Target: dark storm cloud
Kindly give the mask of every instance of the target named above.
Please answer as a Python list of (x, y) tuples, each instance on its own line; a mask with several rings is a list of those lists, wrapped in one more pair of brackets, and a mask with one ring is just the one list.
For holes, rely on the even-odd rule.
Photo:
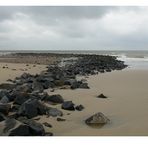
[(0, 6), (0, 48), (3, 49), (68, 49), (131, 49), (148, 49), (148, 41), (147, 43), (148, 31), (147, 27), (148, 25), (148, 7), (109, 7), (105, 6), (91, 7), (84, 7), (80, 6), (74, 7), (48, 6), (32, 7), (34, 6), (24, 7)]

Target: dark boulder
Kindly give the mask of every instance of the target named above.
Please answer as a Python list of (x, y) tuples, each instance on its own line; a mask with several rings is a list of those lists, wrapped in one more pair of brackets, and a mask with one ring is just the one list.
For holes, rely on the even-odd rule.
[(72, 101), (65, 101), (62, 105), (62, 109), (67, 110), (75, 110), (74, 105)]
[(84, 107), (83, 105), (79, 105), (75, 107), (76, 110), (81, 111), (85, 108)]
[(103, 94), (101, 94), (96, 97), (101, 98), (106, 98), (108, 97)]
[(1, 100), (0, 99), (0, 103), (5, 104), (9, 103), (9, 98), (7, 96), (3, 96)]
[(59, 104), (64, 102), (64, 100), (61, 95), (53, 95), (46, 97), (46, 101), (48, 101), (54, 103), (59, 103)]
[(11, 105), (9, 104), (0, 104), (0, 113), (2, 113), (6, 115), (8, 114), (11, 108)]
[(35, 121), (31, 119), (27, 119), (22, 117), (20, 118), (18, 118), (20, 122), (19, 124), (20, 124), (19, 126), (12, 130), (11, 130), (9, 135), (12, 136), (43, 136), (45, 135), (45, 131), (43, 125), (39, 123), (38, 123)]
[(40, 103), (38, 100), (34, 99), (30, 99), (28, 100), (22, 104), (20, 108), (19, 107), (18, 115), (27, 116), (25, 117), (32, 118), (38, 116), (36, 115), (41, 115), (46, 114), (47, 108), (47, 107)]
[(0, 115), (0, 122), (5, 120), (6, 118), (1, 112)]
[(42, 93), (44, 90), (42, 83), (35, 81), (34, 81), (32, 85), (32, 88), (34, 92), (37, 92)]
[(36, 136), (44, 136), (45, 135), (45, 131), (43, 125), (32, 120), (32, 122), (31, 120), (28, 124), (31, 135)]
[(103, 114), (103, 113), (99, 112), (93, 115), (87, 119), (85, 121), (86, 124), (90, 126), (98, 126), (99, 127), (104, 125), (108, 123), (109, 123), (110, 120)]
[(22, 105), (20, 104), (22, 104), (29, 99), (30, 99), (30, 95), (28, 93), (20, 92), (21, 93), (17, 92), (16, 93), (16, 98), (14, 100), (14, 104)]
[(29, 129), (29, 126), (24, 124), (22, 124), (20, 125), (14, 129), (12, 130), (11, 131), (9, 135), (10, 136), (32, 136)]
[(28, 118), (32, 118), (38, 115), (37, 105), (37, 101), (36, 100), (32, 100), (30, 99), (28, 100), (22, 104), (20, 108), (19, 107), (18, 115), (27, 116)]

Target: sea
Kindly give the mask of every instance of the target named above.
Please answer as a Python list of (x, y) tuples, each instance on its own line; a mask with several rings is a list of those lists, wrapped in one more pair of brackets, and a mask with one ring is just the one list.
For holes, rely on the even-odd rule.
[(0, 50), (0, 55), (4, 55), (14, 53), (61, 53), (65, 54), (65, 53), (82, 54), (88, 54), (105, 55), (109, 55), (116, 56), (118, 60), (122, 60), (123, 61), (128, 65), (128, 68), (137, 69), (148, 69), (148, 50), (116, 50), (12, 50)]

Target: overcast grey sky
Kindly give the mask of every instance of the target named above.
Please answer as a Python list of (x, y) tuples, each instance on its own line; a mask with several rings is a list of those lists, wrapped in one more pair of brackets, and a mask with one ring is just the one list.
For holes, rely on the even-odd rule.
[(67, 7), (55, 6), (56, 7), (49, 6), (31, 7), (26, 7), (0, 6), (0, 49), (16, 50), (17, 49), (23, 50), (28, 49), (44, 50), (48, 49), (55, 50), (53, 49), (62, 50), (85, 50), (89, 49), (110, 50), (133, 50), (137, 49), (142, 50), (148, 49), (148, 7), (105, 7), (101, 6), (95, 7), (73, 7), (69, 6)]

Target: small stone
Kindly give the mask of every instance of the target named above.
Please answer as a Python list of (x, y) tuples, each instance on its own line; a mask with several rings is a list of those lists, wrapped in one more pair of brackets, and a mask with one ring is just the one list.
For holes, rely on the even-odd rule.
[(84, 83), (80, 84), (79, 88), (88, 89), (89, 89), (88, 83)]
[(100, 96), (96, 96), (99, 98), (106, 98), (108, 97), (103, 94), (98, 95)]
[(56, 90), (52, 89), (51, 88), (50, 92), (54, 92)]
[(85, 108), (84, 107), (83, 105), (79, 105), (75, 107), (76, 110), (81, 111)]
[(36, 118), (33, 119), (37, 121), (40, 120), (40, 117)]
[(66, 121), (66, 119), (61, 118), (57, 118), (57, 121)]
[(43, 125), (45, 125), (47, 127), (52, 128), (52, 125), (46, 122), (44, 122)]
[(74, 105), (72, 101), (67, 101), (62, 104), (62, 109), (66, 110), (70, 110), (71, 111), (75, 110)]

